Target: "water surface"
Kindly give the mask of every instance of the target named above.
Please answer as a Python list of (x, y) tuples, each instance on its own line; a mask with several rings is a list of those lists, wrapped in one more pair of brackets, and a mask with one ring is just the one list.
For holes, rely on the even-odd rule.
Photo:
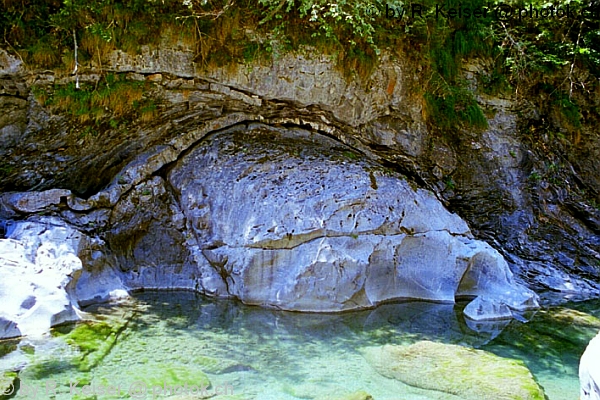
[[(86, 310), (101, 320), (121, 321), (116, 332), (100, 343), (101, 350), (96, 350), (97, 344), (82, 347), (68, 337), (73, 327), (63, 327), (54, 331), (53, 337), (40, 340), (23, 339), (0, 359), (0, 369), (21, 369), (18, 398), (32, 398), (37, 387), (37, 398), (76, 399), (131, 398), (202, 398), (279, 400), (336, 398), (360, 390), (367, 392), (377, 400), (459, 399), (452, 395), (412, 387), (379, 375), (367, 362), (360, 351), (366, 347), (388, 344), (409, 344), (424, 340), (464, 345), (489, 351), (498, 355), (523, 360), (543, 387), (550, 400), (577, 400), (579, 395), (577, 372), (579, 357), (600, 326), (600, 301), (577, 303), (537, 312), (527, 324), (516, 321), (485, 324), (467, 323), (462, 316), (461, 306), (419, 302), (383, 305), (374, 310), (331, 315), (291, 313), (245, 306), (232, 301), (212, 300), (188, 292), (147, 292), (135, 294), (135, 301), (126, 304), (96, 306)], [(194, 383), (199, 389), (209, 381), (210, 388), (190, 396), (189, 390)], [(81, 391), (86, 384), (97, 388), (95, 393)], [(175, 392), (176, 385), (187, 385), (188, 391)], [(143, 397), (137, 388), (144, 385), (148, 393)]]

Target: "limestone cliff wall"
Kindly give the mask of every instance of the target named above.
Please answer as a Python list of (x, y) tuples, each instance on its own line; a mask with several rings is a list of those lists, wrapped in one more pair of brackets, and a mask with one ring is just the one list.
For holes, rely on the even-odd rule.
[[(573, 296), (596, 296), (600, 294), (600, 213), (597, 207), (600, 190), (600, 137), (595, 126), (585, 124), (581, 131), (582, 140), (568, 142), (547, 131), (533, 99), (501, 98), (478, 94), (478, 100), (488, 116), (489, 128), (482, 132), (462, 131), (448, 135), (432, 132), (425, 122), (419, 83), (419, 66), (384, 54), (378, 67), (367, 80), (347, 80), (327, 56), (309, 53), (283, 55), (269, 63), (258, 63), (205, 71), (195, 64), (191, 48), (143, 48), (137, 56), (115, 51), (101, 70), (93, 64), (81, 70), (80, 82), (96, 82), (107, 70), (125, 78), (146, 83), (144, 96), (157, 104), (151, 119), (134, 119), (115, 127), (102, 120), (96, 130), (67, 113), (54, 112), (35, 95), (35, 89), (72, 82), (74, 78), (45, 71), (32, 71), (3, 49), (0, 53), (0, 122), (1, 192), (39, 191), (57, 188), (71, 190), (76, 196), (59, 196), (39, 208), (25, 205), (20, 208), (4, 198), (2, 219), (22, 219), (40, 210), (61, 215), (89, 234), (111, 239), (119, 235), (119, 219), (128, 220), (142, 231), (168, 226), (172, 243), (183, 243), (179, 210), (173, 210), (167, 222), (153, 214), (153, 206), (141, 208), (118, 206), (137, 190), (142, 198), (149, 189), (158, 203), (168, 202), (171, 192), (158, 183), (176, 162), (210, 134), (231, 127), (258, 122), (268, 126), (303, 129), (332, 138), (361, 156), (406, 176), (414, 185), (430, 191), (449, 209), (467, 221), (476, 238), (484, 239), (503, 254), (517, 278), (540, 292), (547, 290)], [(139, 247), (136, 236), (123, 227), (131, 243), (122, 248), (115, 244), (115, 257), (125, 257)], [(168, 251), (168, 241), (157, 262), (177, 268), (185, 262)], [(463, 73), (476, 86), (477, 78), (486, 74), (484, 65), (472, 62)]]

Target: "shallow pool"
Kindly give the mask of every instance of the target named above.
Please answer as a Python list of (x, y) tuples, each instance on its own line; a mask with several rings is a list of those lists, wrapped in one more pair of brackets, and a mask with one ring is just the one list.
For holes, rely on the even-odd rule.
[(135, 295), (134, 301), (121, 304), (96, 306), (86, 310), (97, 321), (93, 329), (69, 326), (53, 330), (53, 335), (39, 340), (23, 339), (19, 342), (5, 342), (0, 349), (0, 370), (21, 370), (15, 385), (16, 398), (94, 399), (115, 398), (170, 398), (263, 399), (268, 400), (365, 398), (362, 390), (377, 400), (396, 399), (457, 399), (461, 397), (439, 391), (416, 388), (378, 374), (362, 355), (365, 348), (387, 344), (405, 345), (424, 340), (460, 345), (485, 350), (501, 356), (523, 360), (551, 400), (578, 400), (578, 360), (588, 342), (600, 329), (600, 301), (574, 303), (539, 311), (526, 323), (516, 321), (475, 325), (463, 319), (460, 305), (414, 302), (383, 305), (374, 310), (332, 315), (290, 313), (245, 306), (232, 301), (213, 300), (185, 292), (146, 292)]

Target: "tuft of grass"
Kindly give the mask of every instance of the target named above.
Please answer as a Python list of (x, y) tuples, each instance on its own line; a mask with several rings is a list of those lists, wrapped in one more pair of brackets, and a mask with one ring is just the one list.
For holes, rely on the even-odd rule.
[(155, 106), (147, 108), (143, 96), (147, 83), (136, 81), (121, 80), (114, 75), (109, 74), (95, 86), (88, 84), (83, 84), (79, 90), (73, 82), (65, 86), (55, 86), (51, 92), (40, 88), (34, 88), (34, 93), (38, 101), (53, 110), (66, 113), (77, 119), (82, 123), (98, 123), (106, 116), (110, 116), (111, 120), (122, 118), (129, 114), (140, 113), (147, 120), (147, 114), (155, 111)]
[(346, 157), (352, 160), (354, 160), (358, 159), (358, 155), (355, 153), (351, 151), (344, 151), (343, 154)]
[(39, 42), (27, 49), (26, 52), (28, 62), (41, 67), (50, 69), (58, 66), (61, 60), (60, 54), (57, 47), (50, 42), (47, 38), (42, 38)]
[(438, 92), (426, 92), (424, 96), (425, 101), (426, 119), (435, 126), (444, 130), (450, 131), (457, 128), (464, 127), (479, 129), (484, 129), (488, 127), (487, 119), (475, 99), (472, 93), (465, 89), (460, 87), (447, 87), (448, 93)]
[(142, 107), (141, 107), (139, 112), (140, 114), (140, 120), (143, 122), (149, 122), (153, 121), (156, 117), (157, 115), (157, 111), (156, 113), (157, 108), (155, 104), (151, 103)]
[(444, 181), (445, 184), (447, 189), (452, 190), (454, 190), (456, 186), (455, 182), (453, 180), (449, 175)]
[(94, 60), (101, 66), (103, 61), (115, 48), (113, 39), (112, 32), (102, 29), (102, 27), (95, 25), (83, 31), (79, 43), (81, 50), (85, 52), (87, 58)]

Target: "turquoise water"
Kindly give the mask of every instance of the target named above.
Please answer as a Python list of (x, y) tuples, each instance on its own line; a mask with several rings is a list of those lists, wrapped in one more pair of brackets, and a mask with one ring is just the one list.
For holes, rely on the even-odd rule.
[(336, 399), (357, 391), (365, 391), (377, 400), (394, 399), (459, 399), (454, 395), (416, 388), (378, 374), (362, 355), (364, 348), (387, 344), (409, 344), (424, 340), (455, 344), (482, 349), (502, 356), (523, 360), (551, 400), (576, 400), (579, 394), (577, 373), (579, 358), (588, 342), (600, 328), (600, 301), (577, 303), (537, 312), (528, 323), (513, 322), (475, 326), (464, 321), (460, 306), (418, 302), (384, 305), (374, 310), (332, 315), (290, 313), (244, 306), (232, 301), (212, 300), (186, 292), (147, 292), (135, 295), (135, 300), (125, 304), (96, 306), (85, 311), (106, 327), (82, 345), (81, 340), (88, 337), (69, 326), (55, 330), (52, 337), (36, 340), (25, 339), (0, 347), (0, 370), (21, 369), (16, 398), (95, 399), (111, 398), (244, 399)]

